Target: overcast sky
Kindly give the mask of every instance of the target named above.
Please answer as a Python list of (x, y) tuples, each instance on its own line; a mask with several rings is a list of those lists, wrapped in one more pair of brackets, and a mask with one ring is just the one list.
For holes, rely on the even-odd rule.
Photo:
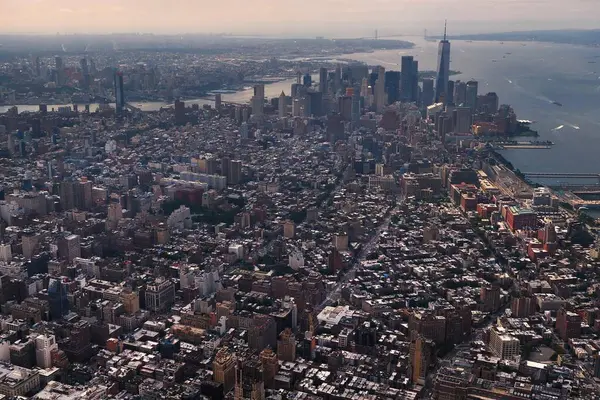
[(90, 0), (86, 1), (66, 0), (0, 0), (0, 32), (43, 33), (104, 33), (127, 32), (176, 33), (230, 33), (315, 36), (319, 35), (360, 36), (379, 28), (380, 34), (421, 33), (423, 28), (428, 28), (433, 35), (442, 30), (442, 21), (447, 17), (451, 34), (464, 33), (538, 29), (599, 28), (600, 0), (294, 0)]

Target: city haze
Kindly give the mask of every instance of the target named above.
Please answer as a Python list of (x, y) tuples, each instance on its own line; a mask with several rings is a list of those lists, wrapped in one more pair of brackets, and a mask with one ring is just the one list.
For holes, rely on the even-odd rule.
[(500, 2), (489, 0), (377, 0), (369, 2), (354, 0), (308, 0), (303, 2), (255, 0), (249, 3), (236, 0), (227, 0), (216, 2), (189, 0), (166, 1), (162, 0), (107, 0), (99, 3), (58, 0), (1, 0), (3, 11), (0, 15), (0, 33), (54, 34), (135, 32), (164, 34), (185, 33), (216, 33), (312, 36), (318, 35), (335, 36), (363, 36), (377, 28), (381, 35), (422, 33), (423, 28), (431, 29), (431, 34), (441, 34), (441, 22), (448, 18), (450, 32), (457, 34), (481, 32), (545, 29), (585, 29), (598, 27), (595, 17), (600, 9), (597, 0), (573, 0), (566, 5), (564, 0), (508, 0)]

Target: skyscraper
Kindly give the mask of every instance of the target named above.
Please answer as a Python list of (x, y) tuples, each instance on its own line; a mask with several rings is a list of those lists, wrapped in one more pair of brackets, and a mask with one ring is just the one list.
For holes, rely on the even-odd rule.
[(286, 328), (283, 332), (280, 333), (279, 339), (277, 343), (277, 359), (285, 361), (295, 361), (296, 355), (296, 341), (293, 333), (290, 328)]
[(284, 94), (283, 90), (279, 97), (278, 109), (279, 117), (280, 118), (284, 118), (286, 114), (287, 105), (287, 101), (285, 93)]
[(312, 85), (312, 78), (310, 74), (311, 73), (306, 73), (303, 78), (303, 85), (308, 88), (310, 88)]
[(328, 69), (323, 67), (319, 69), (319, 91), (322, 93), (327, 93)]
[(324, 93), (320, 92), (309, 91), (306, 95), (309, 97), (310, 109), (309, 115), (320, 116), (324, 115), (324, 109), (323, 105), (324, 101)]
[(380, 66), (378, 70), (377, 80), (375, 84), (375, 101), (376, 111), (380, 113), (382, 112), (386, 104), (385, 99), (385, 67)]
[(414, 88), (413, 83), (415, 79), (414, 62), (413, 56), (403, 56), (401, 60), (401, 72), (400, 95), (400, 100), (404, 102), (408, 102), (412, 101), (414, 97), (413, 92)]
[(342, 87), (342, 73), (341, 66), (337, 65), (335, 72), (334, 87), (335, 93), (336, 93), (340, 92), (343, 88)]
[(413, 63), (412, 85), (412, 95), (411, 102), (417, 102), (419, 99), (419, 85), (418, 87), (419, 78), (418, 61), (414, 60)]
[(456, 107), (453, 111), (453, 117), (454, 133), (468, 133), (471, 131), (472, 117), (472, 113), (470, 107)]
[(472, 112), (475, 112), (477, 108), (478, 86), (478, 82), (473, 80), (467, 82), (466, 87), (466, 99), (465, 103), (466, 106), (471, 108)]
[(360, 91), (358, 87), (355, 87), (353, 92), (352, 99), (352, 121), (356, 128), (356, 124), (360, 121), (361, 110), (360, 109)]
[(442, 41), (440, 41), (438, 49), (437, 73), (435, 93), (435, 102), (439, 102), (441, 96), (447, 100), (447, 93), (449, 76), (450, 66), (450, 50), (451, 48), (450, 43), (447, 39), (447, 32), (445, 23), (444, 33), (444, 37)]
[(116, 109), (117, 113), (121, 113), (123, 111), (125, 104), (124, 90), (123, 83), (123, 73), (119, 71), (116, 71), (114, 77), (114, 87), (115, 95)]
[(462, 105), (466, 103), (466, 94), (467, 86), (466, 82), (458, 81), (456, 81), (454, 87), (454, 103), (457, 105)]
[[(389, 104), (392, 104), (400, 100), (401, 100), (400, 95), (401, 85), (400, 87), (401, 81), (401, 76), (400, 72), (396, 71), (387, 71), (385, 74), (385, 90), (387, 94)], [(411, 86), (412, 89), (412, 83)]]
[(223, 384), (223, 390), (227, 393), (234, 387), (236, 378), (235, 369), (237, 362), (236, 356), (228, 351), (227, 348), (221, 348), (217, 353), (213, 362), (213, 380), (222, 384)]
[(85, 88), (89, 87), (90, 81), (90, 77), (87, 59), (83, 57), (80, 61), (80, 65), (82, 76), (82, 80), (81, 82)]
[(433, 79), (427, 78), (423, 80), (422, 99), (422, 106), (426, 107), (432, 104), (434, 99), (434, 84)]
[(63, 277), (59, 278), (50, 278), (48, 285), (48, 299), (50, 311), (50, 315), (52, 319), (60, 319), (69, 312), (68, 287), (69, 282), (68, 278)]
[(63, 60), (61, 57), (57, 56), (56, 58), (55, 56), (56, 77), (56, 83), (58, 86), (62, 86), (65, 82), (64, 83), (65, 72), (64, 67)]
[(449, 104), (453, 104), (454, 102), (455, 83), (453, 80), (449, 80), (447, 86), (447, 90), (446, 103)]
[(264, 107), (265, 89), (264, 84), (259, 84), (254, 86), (254, 95), (252, 99), (252, 111), (254, 115), (261, 116), (264, 114)]
[(420, 335), (410, 344), (410, 351), (411, 373), (410, 375), (412, 382), (422, 384), (424, 383), (431, 361), (433, 354), (434, 343)]

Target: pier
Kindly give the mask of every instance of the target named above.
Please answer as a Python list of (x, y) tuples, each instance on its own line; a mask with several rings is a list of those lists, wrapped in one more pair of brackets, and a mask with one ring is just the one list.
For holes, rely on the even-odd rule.
[(568, 179), (596, 179), (600, 182), (600, 173), (562, 173), (540, 172), (522, 172), (523, 176), (534, 178), (556, 178), (561, 179), (559, 178)]
[(493, 148), (497, 150), (520, 149), (550, 149), (555, 143), (548, 141), (489, 141), (488, 143), (492, 145)]

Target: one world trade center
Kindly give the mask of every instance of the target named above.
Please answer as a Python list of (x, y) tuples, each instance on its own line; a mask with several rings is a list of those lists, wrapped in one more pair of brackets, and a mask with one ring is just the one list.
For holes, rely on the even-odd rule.
[(440, 102), (442, 98), (444, 103), (452, 102), (452, 99), (447, 98), (448, 85), (450, 69), (450, 43), (447, 39), (446, 29), (447, 27), (446, 23), (445, 23), (443, 40), (439, 42), (437, 68), (437, 74), (435, 92), (435, 102)]

